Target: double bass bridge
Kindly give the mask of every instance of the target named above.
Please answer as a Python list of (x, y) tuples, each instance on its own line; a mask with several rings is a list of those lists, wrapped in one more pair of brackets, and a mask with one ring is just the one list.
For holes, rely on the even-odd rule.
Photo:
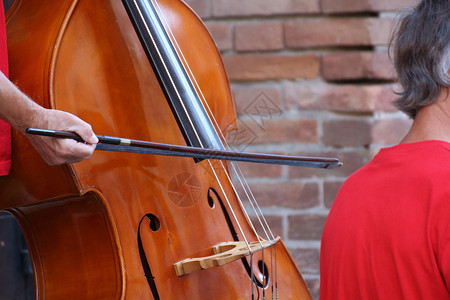
[(278, 237), (272, 241), (258, 241), (249, 243), (242, 241), (224, 242), (212, 247), (214, 255), (196, 258), (188, 258), (174, 264), (175, 271), (178, 276), (186, 275), (193, 272), (221, 266), (228, 263), (235, 261), (251, 254), (272, 246), (276, 244), (281, 239)]

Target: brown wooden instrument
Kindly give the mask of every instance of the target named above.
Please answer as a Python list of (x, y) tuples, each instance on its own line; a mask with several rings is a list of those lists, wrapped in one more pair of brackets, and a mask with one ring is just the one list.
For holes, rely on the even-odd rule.
[[(48, 166), (32, 148), (25, 137), (13, 132), (13, 167), (11, 175), (0, 179), (1, 209), (7, 209), (19, 221), (29, 248), (36, 280), (37, 299), (252, 299), (276, 289), (277, 299), (309, 299), (310, 295), (303, 279), (281, 239), (263, 240), (255, 233), (229, 179), (230, 169), (224, 164), (190, 158), (104, 152), (96, 152), (90, 160), (63, 166)], [(96, 132), (164, 143), (221, 149), (225, 141), (223, 137), (234, 127), (236, 116), (228, 82), (220, 56), (210, 36), (199, 18), (180, 0), (139, 1), (97, 0), (16, 0), (6, 16), (10, 61), (10, 77), (20, 88), (43, 106), (71, 112), (93, 125)], [(145, 49), (145, 32), (138, 33), (145, 28), (135, 17), (147, 12), (148, 7), (139, 7), (138, 3), (154, 6), (165, 27), (170, 27), (169, 39), (176, 42), (175, 51), (182, 56), (181, 62), (193, 83), (188, 93), (197, 92), (207, 108), (197, 116), (192, 117), (192, 111), (179, 108), (199, 103), (186, 104), (184, 94), (175, 100), (178, 89), (167, 85), (177, 74), (167, 80)], [(231, 262), (209, 259), (215, 252), (219, 254), (236, 248), (240, 256)], [(255, 242), (254, 254), (249, 256), (245, 249)], [(276, 253), (276, 265), (269, 258), (271, 253)], [(204, 125), (205, 119), (214, 119), (213, 123)], [(198, 263), (193, 258), (205, 258)]]

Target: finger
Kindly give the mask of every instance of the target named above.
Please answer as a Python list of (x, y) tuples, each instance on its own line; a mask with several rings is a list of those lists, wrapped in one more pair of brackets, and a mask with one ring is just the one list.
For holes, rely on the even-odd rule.
[(91, 125), (79, 119), (79, 123), (71, 128), (70, 131), (76, 132), (86, 143), (91, 144), (96, 144), (98, 143), (98, 139), (92, 129)]
[(78, 133), (83, 139), (86, 143), (93, 145), (97, 144), (99, 141), (97, 137), (93, 131), (92, 130), (90, 126), (89, 125), (89, 129), (84, 130), (86, 131), (80, 132)]
[(87, 159), (91, 157), (96, 147), (96, 144), (86, 144), (77, 142), (74, 140), (69, 140), (66, 139), (62, 140), (58, 140), (59, 145), (58, 146), (58, 155), (63, 159), (65, 163), (69, 163), (78, 162), (82, 160)]

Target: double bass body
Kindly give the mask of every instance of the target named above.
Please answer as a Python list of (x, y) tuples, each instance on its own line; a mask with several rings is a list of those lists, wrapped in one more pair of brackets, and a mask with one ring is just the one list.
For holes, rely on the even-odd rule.
[[(257, 240), (233, 192), (225, 170), (217, 172), (218, 180), (213, 175), (208, 161), (195, 162), (194, 159), (96, 151), (90, 160), (66, 166), (47, 166), (22, 135), (13, 131), (13, 167), (11, 175), (0, 179), (0, 209), (6, 209), (17, 219), (25, 236), (32, 259), (37, 299), (251, 299), (251, 278), (241, 260), (218, 267), (179, 276), (174, 271), (173, 264), (186, 258), (212, 255), (211, 247), (220, 243), (242, 238), (238, 224), (247, 236)], [(122, 2), (117, 0), (15, 0), (7, 15), (7, 24), (11, 78), (20, 88), (43, 106), (68, 111), (91, 123), (95, 131), (103, 134), (175, 144), (185, 144), (185, 138), (149, 61)], [(228, 82), (219, 53), (203, 24), (182, 1), (163, 0), (158, 2), (216, 120), (220, 131), (225, 135), (234, 127), (235, 113)], [(282, 242), (277, 242), (278, 299), (305, 299), (310, 297), (302, 277)], [(253, 274), (261, 281), (264, 269), (270, 273), (271, 265), (258, 266), (259, 254), (254, 259)], [(232, 214), (225, 197), (236, 214), (236, 219), (226, 220)]]

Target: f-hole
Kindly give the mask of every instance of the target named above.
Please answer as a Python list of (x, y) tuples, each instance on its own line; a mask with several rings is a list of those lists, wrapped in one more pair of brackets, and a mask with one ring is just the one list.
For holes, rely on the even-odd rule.
[(155, 278), (152, 273), (146, 255), (142, 242), (141, 235), (141, 229), (142, 221), (147, 218), (150, 222), (149, 227), (154, 233), (159, 230), (161, 225), (159, 219), (155, 215), (151, 214), (146, 214), (141, 220), (139, 224), (137, 240), (138, 244), (139, 254), (146, 279), (152, 293), (154, 300), (159, 300), (160, 299), (156, 285)]
[(152, 214), (147, 214), (146, 216), (150, 221), (150, 222), (149, 226), (152, 231), (155, 232), (159, 230), (161, 226), (159, 219), (154, 215)]
[[(237, 232), (234, 227), (229, 214), (224, 203), (216, 191), (211, 187), (208, 192), (208, 203), (211, 208), (214, 208), (215, 202), (219, 203), (226, 221), (229, 229), (234, 241), (239, 241)], [(267, 265), (261, 260), (258, 263), (258, 268), (263, 275), (265, 279), (263, 283), (258, 280), (256, 275), (252, 276), (252, 269), (246, 257), (241, 259), (244, 266), (249, 277), (253, 279), (254, 283), (261, 288), (266, 288), (269, 284), (269, 277)]]
[(265, 283), (264, 287), (267, 287), (268, 285), (268, 279), (270, 278), (269, 275), (267, 266), (264, 261), (260, 260), (258, 262), (258, 267), (259, 271), (263, 274), (264, 282)]

